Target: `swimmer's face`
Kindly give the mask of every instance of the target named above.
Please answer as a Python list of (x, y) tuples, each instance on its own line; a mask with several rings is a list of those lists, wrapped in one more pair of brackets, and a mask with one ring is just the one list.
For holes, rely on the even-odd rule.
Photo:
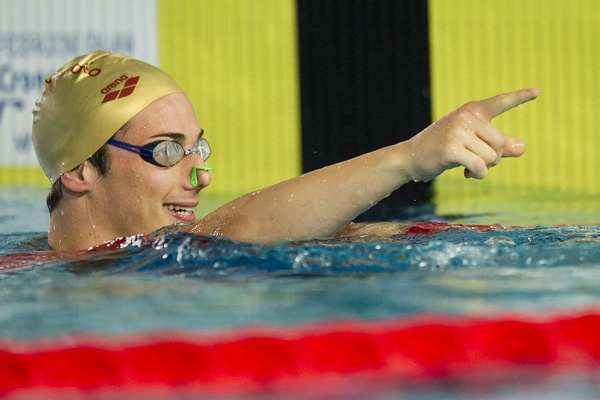
[[(146, 162), (139, 155), (113, 146), (109, 146), (111, 160), (109, 172), (98, 180), (93, 195), (94, 201), (93, 208), (98, 220), (97, 224), (105, 230), (106, 236), (111, 238), (136, 234), (148, 234), (159, 228), (177, 223), (186, 223), (195, 221), (194, 209), (198, 204), (199, 191), (210, 184), (211, 177), (207, 171), (198, 171), (199, 185), (194, 188), (190, 182), (192, 167), (205, 164), (199, 154), (189, 154), (176, 164), (170, 167), (160, 167)], [(135, 145), (142, 146), (161, 140), (175, 140), (186, 149), (191, 148), (203, 132), (199, 126), (192, 105), (183, 93), (175, 93), (163, 97), (151, 104), (130, 120), (129, 127), (123, 134), (117, 135), (116, 139)]]

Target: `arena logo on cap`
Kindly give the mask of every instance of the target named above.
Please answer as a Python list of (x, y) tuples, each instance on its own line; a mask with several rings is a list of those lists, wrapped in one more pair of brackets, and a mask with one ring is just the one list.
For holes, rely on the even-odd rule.
[[(131, 95), (134, 91), (137, 84), (139, 80), (140, 76), (132, 77), (130, 78), (125, 75), (123, 75), (100, 91), (103, 94), (107, 93), (103, 99), (102, 103), (108, 102)], [(124, 82), (123, 88), (119, 90), (113, 91), (111, 90), (119, 86), (121, 82)]]

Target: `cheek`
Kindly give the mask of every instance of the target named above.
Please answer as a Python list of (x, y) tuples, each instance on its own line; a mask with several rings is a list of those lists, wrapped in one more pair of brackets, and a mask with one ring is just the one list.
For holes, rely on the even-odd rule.
[(145, 188), (151, 188), (156, 185), (154, 183), (160, 174), (155, 167), (147, 163), (140, 159), (128, 157), (127, 159), (112, 165), (111, 171), (114, 175), (116, 179), (121, 181), (123, 185), (130, 188), (132, 193), (134, 193)]
[(152, 208), (156, 206), (162, 206), (163, 200), (170, 192), (176, 180), (174, 168), (166, 169), (162, 169), (152, 165), (144, 161), (139, 157), (128, 157), (112, 164), (111, 169), (112, 177), (115, 183), (119, 185), (119, 191), (125, 196), (124, 200), (130, 202), (134, 207), (143, 208)]
[(129, 180), (130, 184), (131, 192), (134, 193), (134, 197), (140, 197), (139, 201), (144, 202), (150, 205), (162, 205), (162, 198), (167, 195), (171, 188), (173, 180), (166, 171), (156, 170), (152, 170), (152, 168), (147, 168), (142, 171), (137, 170), (137, 174), (131, 176)]
[(110, 178), (113, 184), (112, 186), (115, 190), (115, 197), (118, 196), (124, 200), (139, 206), (144, 199), (149, 200), (159, 195), (161, 183), (157, 176), (158, 174), (154, 174), (146, 167), (128, 163), (121, 163), (111, 167)]

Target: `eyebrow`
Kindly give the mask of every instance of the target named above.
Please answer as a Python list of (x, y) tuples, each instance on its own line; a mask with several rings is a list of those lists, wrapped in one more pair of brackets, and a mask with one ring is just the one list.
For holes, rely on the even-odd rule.
[[(160, 133), (150, 136), (150, 138), (167, 137), (174, 139), (172, 140), (181, 141), (185, 141), (186, 137), (184, 134), (176, 132), (162, 132), (164, 133)], [(204, 135), (204, 131), (205, 130), (201, 129), (198, 135), (198, 139), (202, 137)]]

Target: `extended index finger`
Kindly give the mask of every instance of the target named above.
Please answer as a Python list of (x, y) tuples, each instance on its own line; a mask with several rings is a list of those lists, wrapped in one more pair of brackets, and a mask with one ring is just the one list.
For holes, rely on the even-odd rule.
[(539, 88), (529, 88), (502, 94), (486, 99), (474, 102), (473, 106), (476, 113), (489, 122), (494, 118), (503, 113), (522, 104), (537, 98), (539, 94)]

